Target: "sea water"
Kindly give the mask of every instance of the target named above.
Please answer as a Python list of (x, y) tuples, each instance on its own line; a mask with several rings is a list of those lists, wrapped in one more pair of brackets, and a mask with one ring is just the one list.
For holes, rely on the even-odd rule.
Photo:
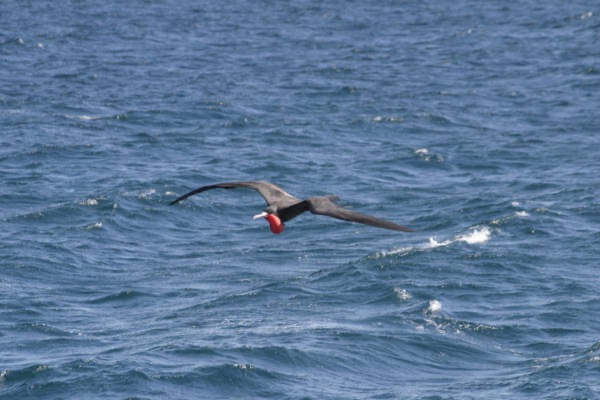
[[(600, 227), (599, 178), (600, 8), (593, 2), (365, 1), (361, 2), (183, 1), (3, 1), (0, 10), (0, 399), (482, 399), (600, 399)], [(337, 194), (341, 205), (413, 228), (415, 233), (395, 232), (305, 213), (289, 223), (282, 235), (272, 235), (265, 221), (251, 219), (266, 206), (259, 194), (243, 189), (210, 191), (169, 207), (168, 202), (196, 187), (226, 180), (271, 180), (298, 197)]]

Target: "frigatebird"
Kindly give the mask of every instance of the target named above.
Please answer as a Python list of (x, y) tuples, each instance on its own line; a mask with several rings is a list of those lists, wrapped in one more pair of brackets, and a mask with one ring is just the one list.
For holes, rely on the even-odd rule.
[(261, 214), (255, 215), (253, 219), (264, 218), (269, 222), (272, 233), (279, 234), (285, 229), (284, 223), (294, 218), (305, 211), (310, 211), (314, 214), (323, 215), (343, 220), (350, 221), (387, 229), (409, 232), (413, 230), (386, 220), (346, 209), (336, 204), (338, 197), (333, 195), (312, 197), (302, 200), (288, 193), (280, 187), (267, 181), (240, 181), (220, 183), (200, 187), (185, 194), (172, 201), (169, 205), (173, 205), (193, 195), (209, 190), (218, 188), (229, 189), (241, 187), (258, 191), (268, 205)]

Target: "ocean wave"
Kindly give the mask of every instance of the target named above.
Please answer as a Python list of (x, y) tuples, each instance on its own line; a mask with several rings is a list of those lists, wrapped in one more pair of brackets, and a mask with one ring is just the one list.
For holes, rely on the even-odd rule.
[(415, 150), (414, 149), (414, 154), (418, 157), (423, 161), (428, 162), (436, 162), (440, 163), (445, 161), (444, 157), (441, 154), (435, 153), (430, 152), (430, 150), (426, 148), (419, 148)]
[(147, 293), (135, 290), (126, 290), (115, 293), (109, 294), (104, 296), (98, 297), (88, 301), (91, 304), (100, 304), (118, 302), (126, 302), (145, 297), (150, 297), (151, 295)]
[(103, 115), (98, 115), (76, 114), (63, 114), (62, 116), (67, 119), (83, 121), (109, 120), (123, 120), (128, 118), (128, 114)]
[(81, 228), (84, 230), (92, 230), (99, 229), (103, 228), (103, 224), (102, 220), (97, 222), (86, 225)]
[(98, 199), (94, 198), (89, 198), (80, 202), (79, 201), (79, 205), (86, 206), (94, 206), (98, 205)]
[(414, 246), (401, 247), (387, 251), (379, 252), (372, 256), (372, 258), (380, 258), (395, 255), (399, 255), (403, 256), (414, 252), (425, 251), (441, 247), (446, 247), (458, 242), (463, 242), (472, 245), (483, 244), (489, 241), (492, 235), (492, 229), (484, 225), (470, 228), (468, 232), (456, 236), (450, 239), (439, 241), (435, 237), (430, 237), (428, 243)]
[(0, 385), (5, 384), (9, 384), (20, 381), (26, 381), (35, 378), (41, 374), (49, 370), (49, 366), (46, 364), (36, 364), (17, 369), (5, 369), (0, 372)]

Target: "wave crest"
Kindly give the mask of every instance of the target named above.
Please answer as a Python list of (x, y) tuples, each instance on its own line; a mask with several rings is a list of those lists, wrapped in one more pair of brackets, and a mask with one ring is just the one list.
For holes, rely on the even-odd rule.
[(440, 242), (433, 237), (430, 237), (427, 244), (405, 247), (396, 248), (389, 251), (385, 251), (379, 252), (374, 255), (374, 258), (378, 258), (393, 255), (405, 255), (417, 251), (423, 251), (440, 247), (448, 246), (457, 242), (464, 242), (468, 244), (483, 244), (490, 240), (492, 231), (489, 227), (486, 226), (472, 227), (468, 232)]

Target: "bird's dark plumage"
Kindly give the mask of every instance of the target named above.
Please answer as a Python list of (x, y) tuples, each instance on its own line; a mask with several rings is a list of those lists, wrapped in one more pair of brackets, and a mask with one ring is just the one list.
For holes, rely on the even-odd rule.
[(204, 186), (187, 193), (171, 202), (170, 206), (193, 195), (209, 190), (219, 188), (229, 189), (241, 187), (255, 190), (259, 192), (268, 205), (264, 212), (277, 216), (282, 222), (289, 221), (305, 211), (310, 211), (314, 214), (323, 215), (343, 220), (350, 221), (393, 230), (409, 232), (413, 230), (386, 220), (346, 209), (336, 204), (337, 196), (326, 196), (312, 197), (302, 200), (288, 193), (280, 187), (272, 183), (264, 181), (244, 181), (240, 182), (228, 182)]

